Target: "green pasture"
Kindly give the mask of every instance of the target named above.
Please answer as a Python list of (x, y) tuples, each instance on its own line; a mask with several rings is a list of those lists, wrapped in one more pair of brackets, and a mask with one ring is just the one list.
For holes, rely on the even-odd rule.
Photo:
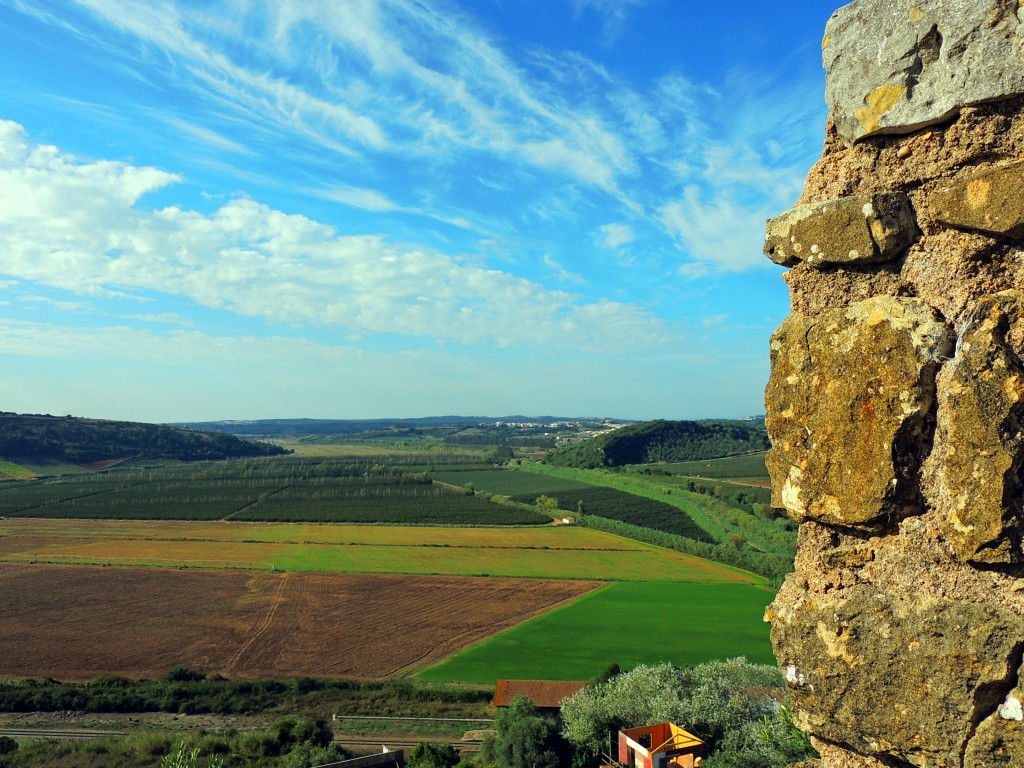
[(674, 474), (698, 478), (767, 482), (769, 477), (765, 464), (765, 452), (754, 454), (699, 461), (680, 462), (652, 465), (666, 470)]
[(680, 666), (691, 666), (712, 660), (743, 656), (756, 663), (775, 663), (769, 640), (769, 626), (762, 621), (765, 608), (775, 596), (769, 589), (747, 585), (701, 585), (689, 583), (616, 583), (587, 595), (578, 600), (489, 639), (415, 675), (424, 680), (493, 684), (499, 679), (591, 679), (615, 662), (625, 669), (641, 664), (667, 661)]
[(569, 479), (513, 470), (444, 470), (431, 472), (431, 477), (445, 483), (461, 486), (465, 486), (471, 483), (475, 489), (493, 494), (511, 496), (529, 494), (543, 494), (547, 495), (592, 488), (592, 484), (580, 482)]
[(35, 477), (36, 473), (29, 469), (23, 466), (7, 460), (0, 459), (0, 479), (29, 479)]
[(754, 575), (713, 562), (653, 547), (629, 550), (480, 548), (476, 547), (337, 545), (333, 546), (285, 546), (274, 557), (274, 566), (282, 570), (363, 573), (385, 573), (602, 580), (657, 582), (678, 581), (709, 583), (760, 581)]

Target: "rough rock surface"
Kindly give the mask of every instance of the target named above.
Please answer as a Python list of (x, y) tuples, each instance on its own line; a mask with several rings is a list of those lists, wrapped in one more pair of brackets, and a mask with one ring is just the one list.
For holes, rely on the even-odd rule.
[(905, 133), (941, 122), (955, 115), (961, 107), (1024, 94), (1024, 30), (1021, 23), (1022, 13), (1016, 0), (858, 0), (838, 10), (828, 22), (822, 48), (827, 77), (826, 96), (841, 136), (849, 142), (878, 133)]
[(1009, 166), (974, 174), (938, 191), (933, 197), (935, 216), (940, 223), (959, 228), (975, 230), (985, 234), (1001, 235), (1018, 239), (1024, 238), (1024, 163), (1015, 163)]
[(768, 222), (764, 251), (772, 261), (785, 266), (793, 266), (802, 261), (820, 267), (836, 265), (867, 264), (892, 260), (902, 254), (918, 234), (909, 199), (904, 193), (855, 195), (816, 205), (798, 206)]
[(1020, 664), (1019, 642), (1024, 621), (1012, 612), (993, 606), (934, 598), (923, 599), (917, 593), (895, 594), (863, 584), (844, 590), (839, 597), (823, 600), (797, 589), (792, 604), (775, 614), (773, 641), (786, 647), (794, 660), (780, 659), (794, 700), (797, 725), (832, 743), (843, 742), (851, 731), (858, 733), (856, 748), (869, 754), (894, 756), (918, 766), (944, 765), (947, 756), (960, 754), (974, 727), (974, 722), (995, 712), (1009, 694), (1005, 682)]
[[(1024, 765), (1024, 164), (1024, 51), (1019, 0), (858, 0), (832, 16), (824, 47), (831, 112), (822, 158), (809, 173), (796, 209), (770, 222), (765, 246), (774, 244), (773, 260), (785, 264), (793, 312), (772, 338), (772, 372), (766, 396), (774, 502), (801, 523), (795, 569), (768, 610), (774, 648), (793, 696), (794, 718), (820, 749), (819, 768), (972, 768)], [(848, 236), (852, 228), (834, 215), (843, 200), (904, 197), (915, 231), (887, 260), (808, 263), (808, 246)]]
[[(952, 352), (952, 337), (946, 325), (937, 319), (929, 307), (916, 300), (880, 296), (810, 318), (794, 313), (783, 324), (771, 340), (772, 372), (766, 393), (768, 429), (774, 443), (766, 461), (773, 481), (773, 503), (798, 521), (813, 520), (850, 525), (900, 517), (916, 507), (916, 472), (923, 458), (922, 440), (927, 431), (935, 393), (935, 375), (940, 360)], [(828, 406), (841, 402), (838, 410)]]
[[(1024, 690), (1019, 683), (1006, 697), (996, 710), (980, 723), (965, 752), (964, 761), (965, 768), (988, 768), (992, 766), (1017, 766), (1024, 765), (1024, 702)], [(1022, 675), (1018, 670), (1018, 681)]]
[(1014, 562), (1022, 558), (1019, 519), (1022, 508), (1021, 469), (1024, 462), (1024, 369), (1007, 340), (1011, 322), (1024, 319), (1024, 292), (1010, 291), (981, 299), (974, 322), (963, 332), (955, 358), (942, 370), (935, 444), (926, 473), (931, 479), (930, 503), (946, 516), (941, 531), (958, 558), (980, 562)]

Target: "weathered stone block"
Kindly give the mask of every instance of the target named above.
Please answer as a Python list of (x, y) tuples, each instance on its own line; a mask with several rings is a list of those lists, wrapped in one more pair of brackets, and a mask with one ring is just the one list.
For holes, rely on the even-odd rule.
[(980, 172), (951, 186), (937, 190), (931, 197), (932, 215), (940, 222), (957, 228), (974, 230), (984, 233), (1024, 240), (1024, 162), (1012, 165)]
[(862, 137), (880, 133), (908, 133), (951, 117), (963, 106), (1012, 97), (1024, 93), (1024, 41), (1017, 3), (1000, 0), (857, 0), (837, 10), (827, 25), (823, 45), (823, 61), (826, 71), (826, 96), (839, 134), (850, 143)]
[(959, 559), (980, 562), (1013, 562), (1022, 559), (1019, 530), (1022, 499), (1020, 473), (1024, 460), (1024, 368), (1006, 340), (1012, 321), (1024, 321), (1024, 292), (1009, 291), (981, 299), (970, 324), (962, 335), (954, 359), (944, 367), (937, 379), (938, 403), (937, 427), (933, 451), (926, 464), (929, 503), (947, 516), (942, 532)]
[(923, 768), (956, 766), (975, 724), (1003, 706), (1021, 660), (1019, 646), (1024, 624), (1012, 611), (996, 606), (891, 593), (868, 586), (852, 587), (835, 596), (804, 593), (789, 579), (773, 606), (772, 641), (792, 696), (795, 724), (810, 734), (862, 754), (896, 758)]
[(891, 260), (900, 256), (919, 234), (910, 202), (905, 193), (892, 193), (857, 195), (815, 204), (798, 206), (767, 222), (764, 252), (773, 262), (786, 266), (792, 266), (801, 261), (819, 267), (841, 265), (877, 263)]
[(767, 430), (773, 444), (766, 461), (773, 485), (772, 506), (784, 508), (793, 519), (848, 525), (868, 524), (881, 518), (897, 519), (913, 512), (918, 494), (917, 478), (934, 401), (935, 375), (939, 362), (952, 352), (953, 335), (926, 305), (914, 299), (876, 297), (811, 318), (793, 312), (771, 339), (771, 374), (766, 393)]
[[(1024, 689), (1019, 681), (1017, 686), (1007, 694), (996, 710), (980, 723), (975, 734), (968, 743), (964, 755), (963, 768), (993, 768), (997, 766), (1014, 767), (1024, 765)], [(1017, 672), (1017, 681), (1021, 680), (1024, 669)]]

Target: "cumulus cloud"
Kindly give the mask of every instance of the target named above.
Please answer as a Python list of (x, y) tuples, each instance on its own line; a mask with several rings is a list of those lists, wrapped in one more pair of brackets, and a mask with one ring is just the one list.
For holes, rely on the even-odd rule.
[(664, 324), (636, 305), (607, 301), (591, 301), (452, 254), (394, 243), (377, 235), (340, 236), (334, 228), (304, 216), (285, 213), (245, 197), (234, 199), (208, 214), (173, 206), (149, 210), (140, 203), (145, 195), (174, 183), (178, 177), (165, 171), (109, 161), (78, 162), (55, 147), (33, 144), (19, 125), (3, 121), (0, 126), (0, 247), (5, 256), (0, 271), (9, 277), (79, 293), (156, 292), (183, 297), (201, 305), (277, 322), (336, 326), (351, 335), (396, 334), (458, 344), (538, 345), (578, 349), (629, 350), (641, 337), (656, 345), (667, 334)]

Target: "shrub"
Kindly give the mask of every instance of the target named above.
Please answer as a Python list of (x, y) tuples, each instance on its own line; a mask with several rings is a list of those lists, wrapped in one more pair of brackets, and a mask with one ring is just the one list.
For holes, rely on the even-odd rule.
[(563, 734), (576, 749), (576, 763), (580, 766), (595, 765), (608, 744), (610, 735), (621, 729), (670, 721), (695, 734), (707, 744), (709, 752), (706, 768), (779, 768), (813, 755), (809, 742), (794, 728), (788, 711), (779, 701), (785, 694), (780, 673), (774, 666), (750, 664), (743, 658), (722, 662), (715, 662), (688, 669), (678, 669), (668, 664), (652, 666), (643, 665), (579, 692), (562, 703)]

